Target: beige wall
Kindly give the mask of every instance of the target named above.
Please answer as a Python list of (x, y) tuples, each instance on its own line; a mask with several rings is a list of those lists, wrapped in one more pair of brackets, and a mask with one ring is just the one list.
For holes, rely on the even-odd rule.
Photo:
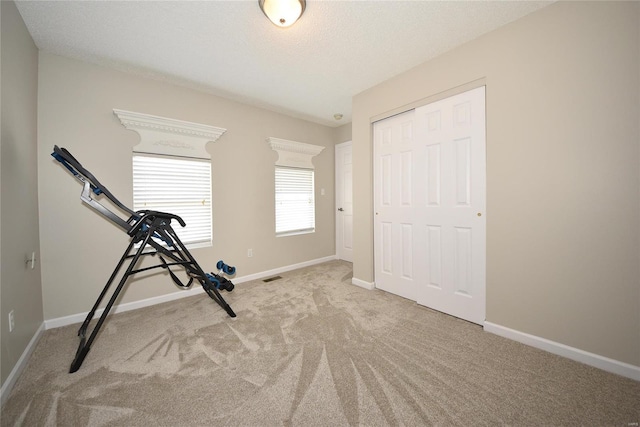
[(413, 69), (354, 97), (353, 126), (354, 178), (354, 277), (369, 282), (373, 280), (372, 183), (371, 121), (458, 86), (479, 80), (487, 84), (487, 321), (640, 367), (640, 140), (640, 60), (639, 53), (640, 3), (559, 2)]
[(338, 127), (334, 129), (335, 139), (334, 139), (336, 144), (351, 141), (352, 137), (352, 124), (348, 123)]
[[(37, 82), (38, 52), (13, 2), (1, 1), (0, 5), (1, 23), (1, 155), (1, 203), (0, 223), (1, 231), (0, 316), (1, 380), (3, 384), (35, 333), (43, 322), (42, 301), (42, 291), (40, 279), (40, 263), (36, 262), (35, 269), (28, 269), (25, 264), (26, 255), (34, 251), (39, 259), (37, 168), (36, 160), (37, 118)], [(15, 329), (9, 334), (8, 313), (14, 311)]]
[[(140, 140), (137, 134), (124, 128), (111, 111), (115, 108), (206, 124), (227, 129), (218, 141), (207, 146), (212, 156), (214, 240), (213, 248), (194, 249), (192, 253), (206, 271), (213, 271), (218, 258), (236, 266), (239, 277), (311, 260), (334, 255), (334, 129), (249, 106), (181, 87), (41, 52), (39, 79), (39, 118), (38, 159), (40, 194), (40, 216), (45, 320), (88, 311), (129, 241), (126, 234), (82, 204), (79, 198), (81, 187), (50, 155), (54, 144), (66, 148), (125, 204), (132, 205), (132, 147)], [(275, 238), (274, 199), (274, 165), (277, 155), (265, 141), (268, 136), (326, 146), (325, 150), (314, 158), (316, 191), (316, 234)], [(130, 283), (121, 302), (128, 302), (179, 291), (167, 276), (160, 276)], [(253, 258), (246, 257), (249, 248), (253, 249)]]

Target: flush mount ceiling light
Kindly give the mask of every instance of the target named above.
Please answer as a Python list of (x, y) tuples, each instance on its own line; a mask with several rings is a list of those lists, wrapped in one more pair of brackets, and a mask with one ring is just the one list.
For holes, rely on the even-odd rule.
[(266, 16), (276, 25), (280, 27), (289, 27), (297, 21), (304, 11), (306, 6), (306, 0), (259, 0), (260, 7)]

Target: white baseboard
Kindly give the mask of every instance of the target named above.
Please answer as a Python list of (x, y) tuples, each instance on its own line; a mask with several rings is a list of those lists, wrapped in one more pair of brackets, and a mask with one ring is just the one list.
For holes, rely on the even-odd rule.
[(366, 289), (368, 290), (372, 290), (376, 287), (375, 286), (374, 282), (367, 282), (360, 279), (358, 279), (354, 277), (353, 279), (352, 277), (352, 284)]
[(616, 374), (638, 381), (640, 381), (640, 367), (575, 348), (543, 338), (522, 332), (489, 322), (484, 322), (484, 329), (485, 331), (528, 345), (555, 354)]
[(43, 322), (35, 333), (12, 370), (0, 389), (0, 406), (3, 406), (20, 374), (26, 365), (35, 347), (45, 330), (45, 324)]
[(296, 264), (281, 267), (270, 270), (257, 273), (233, 279), (233, 283), (241, 283), (264, 278), (268, 277), (289, 271), (305, 267), (322, 263), (330, 261), (337, 259), (335, 255), (325, 257), (303, 262)]
[[(194, 285), (188, 290), (183, 290), (159, 296), (122, 304), (113, 307), (111, 313), (119, 313), (154, 305), (179, 299), (199, 294), (204, 292), (203, 287)], [(285, 272), (313, 265), (318, 264), (336, 259), (335, 255), (330, 256), (274, 269), (241, 277), (233, 278), (234, 285), (249, 281), (271, 276)], [(44, 321), (45, 328), (46, 330), (83, 322), (89, 312), (84, 312), (76, 314), (52, 319)], [(99, 316), (103, 313), (104, 309), (98, 309), (94, 317)]]
[[(193, 286), (187, 290), (183, 290), (159, 296), (117, 305), (112, 308), (111, 313), (117, 313), (129, 311), (141, 308), (179, 299), (205, 292), (201, 286)], [(89, 312), (83, 312), (76, 314), (52, 319), (44, 321), (46, 330), (83, 322)], [(94, 317), (98, 317), (105, 311), (102, 307), (96, 311)]]

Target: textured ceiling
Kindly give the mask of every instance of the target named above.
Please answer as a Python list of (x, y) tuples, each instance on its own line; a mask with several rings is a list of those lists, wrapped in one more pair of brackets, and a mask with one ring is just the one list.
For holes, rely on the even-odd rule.
[[(290, 28), (277, 28), (263, 14), (256, 1), (17, 1), (17, 6), (38, 48), (44, 51), (162, 79), (202, 90), (228, 98), (330, 126), (337, 126), (351, 121), (351, 100), (354, 95), (453, 48), (552, 3), (547, 1), (307, 1), (306, 11), (299, 21)], [(345, 116), (340, 122), (333, 119), (334, 112)]]

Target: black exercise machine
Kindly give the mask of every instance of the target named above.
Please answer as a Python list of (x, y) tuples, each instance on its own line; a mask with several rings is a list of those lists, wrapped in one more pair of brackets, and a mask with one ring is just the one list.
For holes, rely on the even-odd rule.
[[(221, 274), (235, 274), (235, 267), (230, 266), (219, 260), (217, 264), (218, 273), (205, 273), (181, 241), (171, 226), (171, 221), (176, 220), (183, 228), (186, 224), (178, 215), (150, 210), (133, 211), (124, 205), (116, 198), (64, 148), (55, 147), (52, 156), (69, 170), (83, 185), (81, 200), (121, 228), (132, 238), (130, 242), (108, 281), (79, 330), (80, 343), (70, 369), (70, 373), (76, 372), (80, 367), (108, 314), (129, 277), (141, 272), (158, 268), (166, 269), (176, 285), (183, 288), (189, 288), (195, 279), (200, 282), (206, 293), (227, 312), (230, 317), (236, 317), (236, 315), (220, 294), (219, 290), (233, 291), (234, 284)], [(91, 333), (87, 339), (87, 329), (107, 291), (118, 274), (126, 260), (131, 260)], [(103, 195), (118, 208), (130, 217), (125, 220), (95, 200), (92, 195), (98, 196)], [(158, 265), (136, 269), (137, 262), (145, 256), (157, 256), (159, 261)], [(171, 269), (171, 267), (183, 268), (189, 278), (188, 283), (184, 284)]]

